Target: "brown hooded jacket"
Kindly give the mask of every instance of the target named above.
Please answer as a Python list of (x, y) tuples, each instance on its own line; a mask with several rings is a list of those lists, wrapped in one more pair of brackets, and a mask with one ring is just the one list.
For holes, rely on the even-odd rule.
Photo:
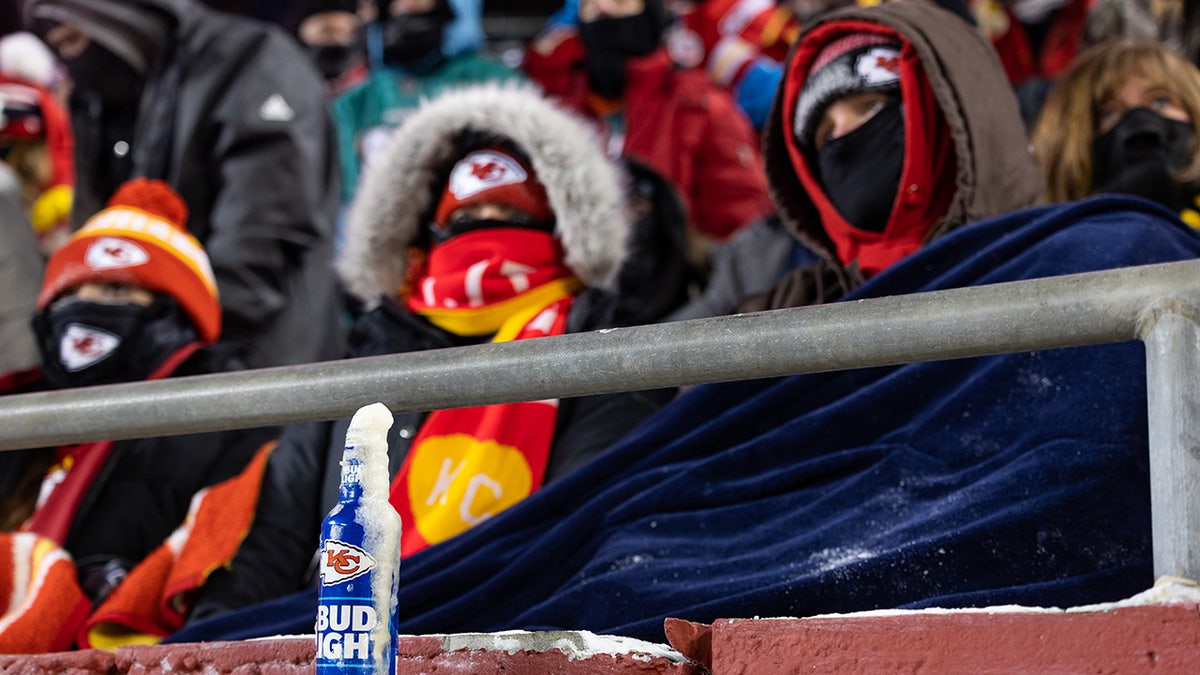
[(938, 105), (948, 125), (956, 159), (956, 188), (946, 215), (927, 232), (926, 242), (966, 223), (1015, 211), (1035, 204), (1042, 192), (1042, 178), (1030, 153), (1017, 102), (993, 48), (977, 32), (959, 18), (928, 3), (904, 0), (869, 8), (849, 8), (829, 13), (807, 25), (785, 64), (784, 76), (763, 135), (764, 155), (771, 195), (783, 220), (793, 235), (822, 258), (816, 265), (791, 271), (770, 294), (749, 299), (740, 309), (749, 311), (816, 304), (840, 298), (863, 282), (854, 263), (847, 267), (836, 258), (834, 243), (821, 224), (815, 204), (803, 188), (785, 144), (785, 134), (792, 134), (792, 120), (785, 120), (781, 92), (788, 91), (788, 79), (804, 75), (790, 72), (799, 47), (818, 26), (848, 20), (879, 23), (899, 33), (916, 50)]

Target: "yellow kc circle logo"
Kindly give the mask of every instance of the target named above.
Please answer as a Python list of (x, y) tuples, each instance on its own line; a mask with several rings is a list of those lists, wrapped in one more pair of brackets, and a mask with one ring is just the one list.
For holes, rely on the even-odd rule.
[(526, 458), (517, 448), (492, 441), (482, 441), (465, 434), (449, 434), (426, 439), (414, 449), (408, 477), (408, 494), (416, 528), (424, 539), (431, 545), (450, 538), (489, 518), (529, 495), (532, 485), (532, 472)]

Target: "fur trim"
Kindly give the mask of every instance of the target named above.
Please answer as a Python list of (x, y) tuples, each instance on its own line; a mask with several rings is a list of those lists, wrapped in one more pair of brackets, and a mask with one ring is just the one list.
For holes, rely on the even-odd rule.
[(18, 32), (0, 38), (0, 74), (44, 87), (49, 87), (53, 83), (55, 74), (55, 57), (44, 43), (31, 33)]
[(604, 155), (597, 135), (586, 123), (553, 105), (529, 84), (491, 83), (451, 91), (421, 105), (394, 134), (385, 153), (364, 175), (347, 221), (344, 248), (335, 266), (347, 290), (372, 309), (382, 296), (393, 296), (406, 276), (406, 248), (417, 238), (444, 186), (438, 182), (451, 162), (457, 160), (455, 141), (463, 131), (489, 132), (511, 141), (525, 153), (544, 187), (557, 220), (556, 231), (566, 253), (566, 263), (587, 286), (610, 286), (625, 255), (631, 220), (626, 206), (622, 171)]

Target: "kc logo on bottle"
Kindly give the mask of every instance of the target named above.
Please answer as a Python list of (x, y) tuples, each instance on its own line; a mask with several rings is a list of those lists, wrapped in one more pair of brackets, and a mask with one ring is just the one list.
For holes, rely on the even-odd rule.
[(373, 557), (361, 548), (336, 540), (328, 539), (321, 556), (320, 574), (323, 585), (333, 585), (345, 582), (361, 576), (375, 567), (376, 563)]

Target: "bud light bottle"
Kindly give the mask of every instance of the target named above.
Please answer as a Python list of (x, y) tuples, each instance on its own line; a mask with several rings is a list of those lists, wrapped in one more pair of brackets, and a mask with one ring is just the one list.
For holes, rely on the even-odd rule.
[(347, 432), (342, 462), (339, 501), (322, 523), (320, 573), (316, 627), (317, 649), (317, 672), (323, 674), (344, 673), (390, 675), (394, 672), (397, 640), (397, 593), (400, 547), (400, 518), (388, 500), (389, 481), (386, 434), (393, 421), (392, 414), (382, 403), (362, 407), (355, 413)]

